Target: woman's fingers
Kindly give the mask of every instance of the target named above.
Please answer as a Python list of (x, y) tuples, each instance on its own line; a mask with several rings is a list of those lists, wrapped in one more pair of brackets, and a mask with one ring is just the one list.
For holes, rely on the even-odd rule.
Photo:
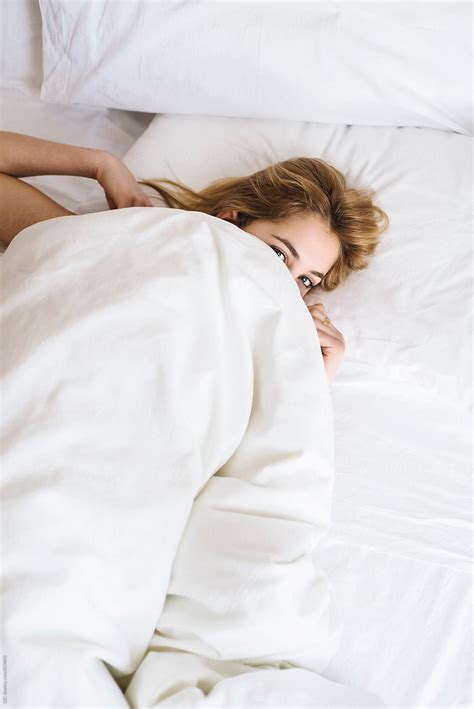
[(345, 341), (341, 332), (335, 328), (333, 324), (325, 322), (328, 315), (322, 303), (307, 306), (313, 319), (319, 339), (324, 364), (329, 381), (332, 381), (345, 353)]
[(152, 207), (153, 205), (143, 189), (141, 188), (133, 174), (120, 159), (111, 154), (105, 153), (96, 171), (95, 177), (104, 190), (110, 209), (119, 209), (129, 207)]
[(323, 313), (327, 315), (324, 305), (321, 303), (317, 303), (319, 304), (314, 304), (307, 306), (310, 311), (313, 312), (319, 313)]
[(338, 339), (338, 333), (333, 329), (329, 326), (323, 323), (317, 318), (312, 318), (319, 337), (322, 345), (323, 344), (328, 346), (336, 343)]
[(317, 320), (328, 327), (335, 327), (330, 323), (324, 323), (325, 319), (328, 317), (326, 311), (324, 310), (324, 306), (320, 305), (307, 306), (310, 313), (314, 320)]
[(132, 204), (129, 206), (146, 207), (153, 207), (153, 205), (149, 199), (145, 196), (141, 197), (136, 197), (134, 198)]
[(120, 199), (116, 202), (110, 198), (106, 197), (110, 209), (118, 209), (132, 207), (153, 207), (150, 201), (146, 199), (141, 199), (126, 197)]
[(345, 341), (341, 332), (331, 323), (324, 322), (328, 316), (322, 304), (317, 304), (315, 305), (307, 306), (313, 319), (317, 330), (329, 338), (339, 349), (345, 347)]
[(313, 321), (317, 329), (320, 333), (323, 333), (329, 337), (331, 337), (335, 339), (337, 339), (337, 331), (329, 325), (323, 323), (319, 320), (315, 319), (313, 319)]
[(317, 318), (319, 320), (324, 321), (326, 318), (327, 317), (325, 313), (321, 312), (320, 310), (316, 308), (317, 309), (311, 310), (310, 309), (310, 313), (313, 318)]

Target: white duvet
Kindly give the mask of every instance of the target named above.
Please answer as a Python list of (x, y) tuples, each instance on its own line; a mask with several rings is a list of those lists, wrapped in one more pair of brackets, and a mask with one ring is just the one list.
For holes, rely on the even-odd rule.
[(19, 233), (2, 257), (2, 419), (4, 626), (8, 705), (13, 707), (290, 706), (381, 706), (379, 699), (359, 689), (331, 682), (320, 675), (336, 650), (341, 628), (326, 574), (313, 563), (314, 547), (329, 528), (334, 470), (332, 405), (316, 329), (291, 275), (266, 244), (225, 221), (197, 212), (165, 209), (129, 208), (39, 222)]

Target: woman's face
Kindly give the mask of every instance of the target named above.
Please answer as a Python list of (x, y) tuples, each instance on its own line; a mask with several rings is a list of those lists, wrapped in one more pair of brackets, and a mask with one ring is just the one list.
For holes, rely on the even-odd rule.
[[(316, 215), (300, 215), (276, 221), (256, 219), (242, 230), (255, 236), (263, 241), (274, 250), (277, 256), (285, 262), (298, 286), (303, 298), (311, 288), (319, 284), (326, 273), (335, 263), (339, 254), (339, 240), (334, 234), (330, 233), (320, 217)], [(235, 222), (237, 218), (237, 210), (219, 212), (218, 217)]]

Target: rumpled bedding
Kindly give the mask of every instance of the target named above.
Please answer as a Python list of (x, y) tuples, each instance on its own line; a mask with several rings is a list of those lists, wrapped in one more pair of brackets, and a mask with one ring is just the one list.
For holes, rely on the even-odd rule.
[(15, 707), (240, 706), (381, 706), (381, 702), (363, 690), (337, 684), (319, 676), (336, 650), (341, 628), (327, 576), (313, 561), (315, 548), (330, 526), (334, 468), (332, 405), (316, 329), (289, 271), (266, 244), (225, 221), (197, 212), (165, 209), (129, 208), (41, 221), (19, 233), (2, 257), (2, 445), (3, 489), (4, 653), (8, 659), (8, 704)]

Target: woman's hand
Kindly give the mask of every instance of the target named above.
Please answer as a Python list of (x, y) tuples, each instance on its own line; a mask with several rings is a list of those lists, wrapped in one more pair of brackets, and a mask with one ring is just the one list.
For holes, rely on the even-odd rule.
[(324, 319), (328, 317), (325, 309), (322, 303), (307, 306), (310, 313), (316, 326), (320, 342), (327, 377), (330, 382), (334, 379), (336, 372), (343, 358), (345, 350), (345, 341), (341, 332), (336, 329), (332, 323), (324, 323)]
[(137, 182), (134, 176), (121, 160), (112, 154), (104, 151), (98, 163), (95, 178), (104, 190), (108, 204), (110, 209), (117, 209), (129, 207), (153, 207), (153, 205)]

